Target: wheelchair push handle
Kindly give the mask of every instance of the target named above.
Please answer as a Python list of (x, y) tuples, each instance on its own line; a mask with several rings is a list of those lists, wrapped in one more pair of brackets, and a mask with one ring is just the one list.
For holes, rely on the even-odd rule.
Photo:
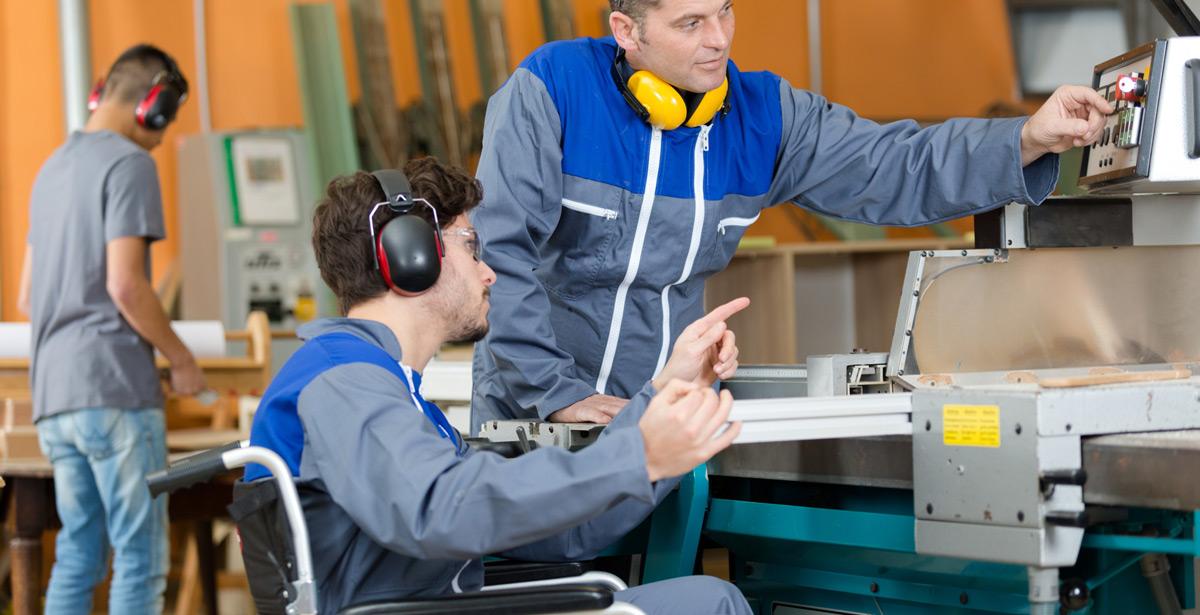
[(163, 493), (170, 493), (206, 481), (231, 469), (222, 457), (227, 452), (241, 448), (247, 444), (241, 441), (234, 441), (224, 445), (183, 458), (171, 464), (165, 469), (149, 474), (146, 479), (147, 485), (153, 498)]

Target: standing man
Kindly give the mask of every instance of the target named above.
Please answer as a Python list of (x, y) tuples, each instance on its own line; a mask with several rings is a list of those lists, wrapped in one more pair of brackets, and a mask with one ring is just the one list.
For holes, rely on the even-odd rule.
[(484, 258), (497, 270), (490, 334), (475, 350), (472, 430), (488, 419), (523, 417), (562, 421), (607, 423), (646, 380), (660, 371), (677, 335), (703, 312), (704, 280), (729, 264), (744, 231), (767, 206), (788, 201), (827, 215), (872, 224), (906, 226), (923, 225), (982, 212), (1011, 202), (1040, 203), (1056, 185), (1057, 153), (1096, 140), (1112, 107), (1088, 87), (1061, 87), (1033, 117), (1001, 120), (957, 119), (923, 129), (910, 120), (881, 126), (767, 72), (742, 73), (728, 57), (735, 26), (731, 0), (611, 0), (611, 38), (552, 42), (533, 52), (489, 102), (478, 176), (485, 188), (485, 199), (472, 218), (485, 237)]
[(187, 93), (188, 83), (171, 57), (154, 46), (138, 45), (122, 53), (93, 93), (89, 106), (94, 111), (82, 131), (72, 133), (44, 164), (34, 182), (30, 206), (30, 225), (20, 299), (33, 324), (31, 376), (35, 419), (42, 451), (53, 463), (58, 515), (62, 521), (46, 602), (47, 614), (90, 613), (94, 586), (106, 576), (110, 544), (114, 552), (108, 613), (161, 613), (168, 561), (166, 501), (153, 501), (145, 485), (146, 474), (165, 467), (166, 457), (162, 391), (153, 356), (156, 348), (170, 361), (171, 386), (178, 394), (193, 395), (204, 387), (203, 376), (192, 355), (172, 330), (150, 282), (150, 244), (165, 237), (160, 189), (155, 164), (148, 152), (161, 143), (164, 132)]

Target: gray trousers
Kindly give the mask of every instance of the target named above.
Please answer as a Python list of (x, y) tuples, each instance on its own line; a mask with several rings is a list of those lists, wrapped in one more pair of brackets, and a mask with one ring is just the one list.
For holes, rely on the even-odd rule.
[(752, 615), (751, 609), (741, 592), (731, 583), (709, 576), (689, 576), (662, 581), (630, 588), (614, 594), (616, 600), (636, 605), (649, 615)]

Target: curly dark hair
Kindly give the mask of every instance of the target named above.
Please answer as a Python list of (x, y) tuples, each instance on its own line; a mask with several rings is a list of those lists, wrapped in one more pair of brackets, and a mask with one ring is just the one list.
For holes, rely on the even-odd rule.
[[(352, 175), (340, 176), (330, 181), (314, 215), (312, 242), (316, 259), (322, 278), (338, 299), (340, 312), (344, 315), (354, 306), (388, 292), (388, 288), (375, 268), (367, 218), (373, 206), (387, 198), (374, 175), (360, 170)], [(439, 222), (443, 228), (477, 205), (482, 197), (482, 187), (478, 181), (462, 169), (442, 164), (436, 158), (426, 157), (409, 161), (404, 169), (412, 188), (412, 195), (428, 200), (436, 210)], [(374, 220), (377, 229), (396, 215), (386, 208), (381, 208)], [(417, 206), (409, 215), (419, 215), (432, 224), (432, 216), (427, 208)]]

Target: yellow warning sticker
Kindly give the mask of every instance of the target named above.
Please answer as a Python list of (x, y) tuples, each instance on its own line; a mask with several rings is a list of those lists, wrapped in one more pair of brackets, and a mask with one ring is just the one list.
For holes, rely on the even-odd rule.
[(1000, 428), (999, 407), (995, 405), (978, 405), (944, 404), (943, 409), (943, 443), (948, 446), (968, 446), (996, 448), (1000, 446)]

